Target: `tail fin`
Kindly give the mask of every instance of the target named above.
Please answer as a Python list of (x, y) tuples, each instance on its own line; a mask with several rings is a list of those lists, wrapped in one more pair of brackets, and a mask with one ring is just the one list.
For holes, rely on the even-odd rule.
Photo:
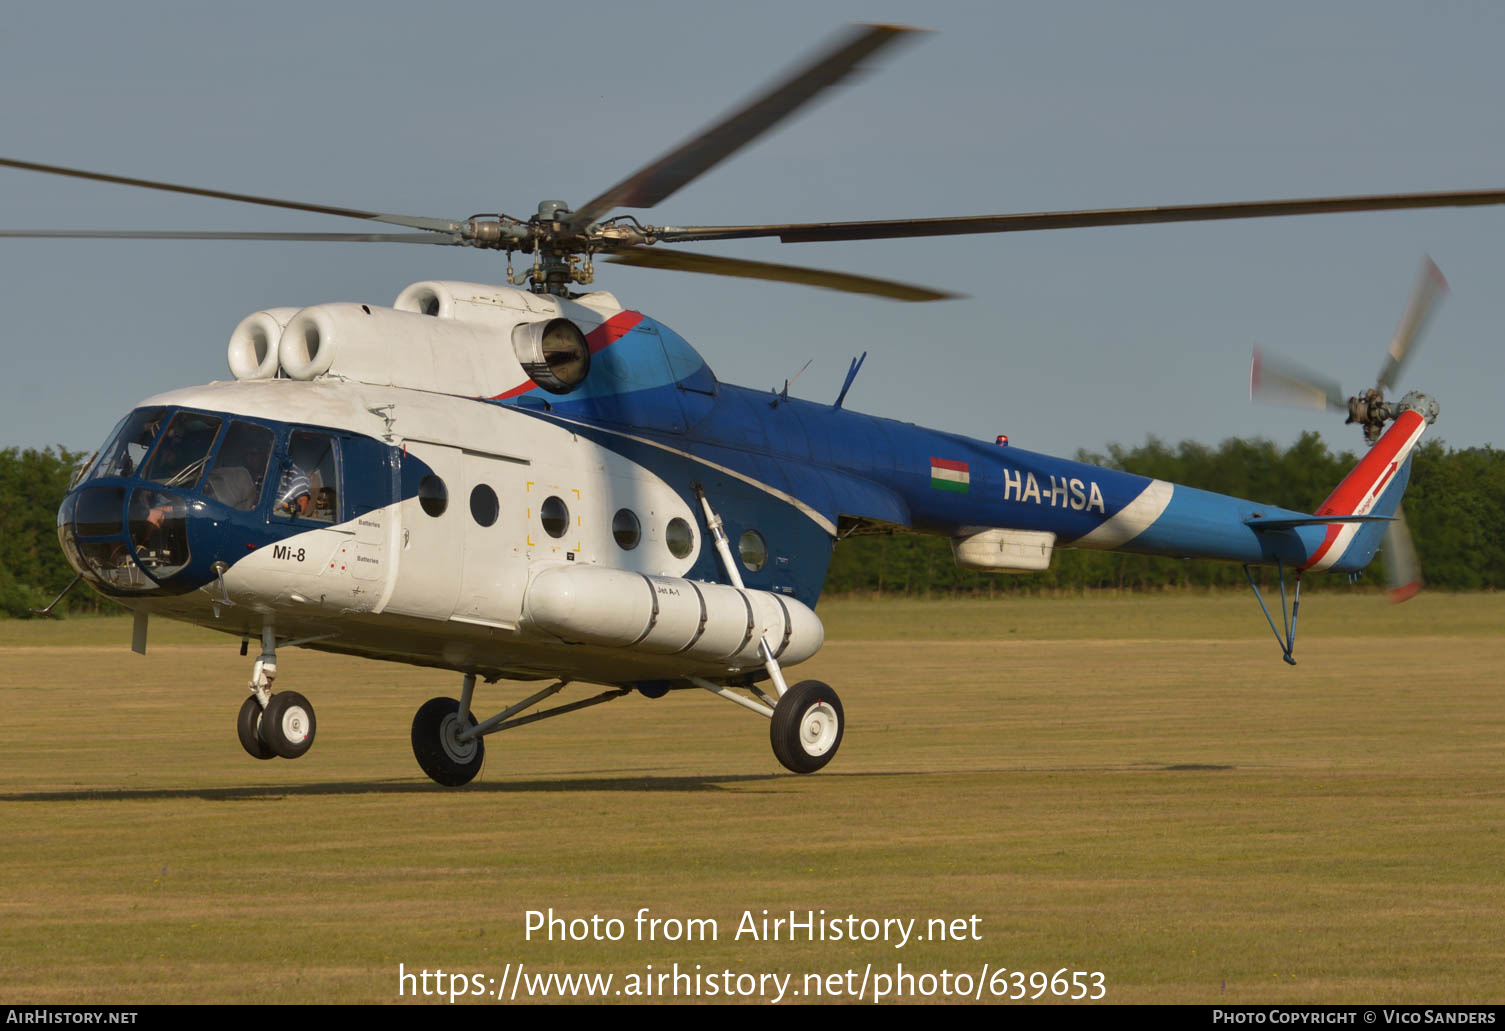
[[(1398, 510), (1410, 472), (1410, 455), (1428, 423), (1421, 415), (1411, 409), (1398, 414), (1391, 426), (1316, 511), (1316, 515), (1366, 515), (1392, 518)], [(1345, 522), (1330, 524), (1325, 537), (1303, 569), (1357, 572), (1363, 569), (1373, 557), (1386, 530), (1382, 522)]]

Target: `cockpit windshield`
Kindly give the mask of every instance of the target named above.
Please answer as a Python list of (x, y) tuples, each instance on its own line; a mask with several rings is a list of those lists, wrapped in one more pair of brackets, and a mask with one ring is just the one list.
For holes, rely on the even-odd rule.
[(130, 477), (139, 469), (163, 423), (165, 407), (138, 408), (118, 424), (109, 441), (100, 450), (94, 467), (87, 475), (91, 477)]
[(145, 478), (170, 486), (191, 487), (199, 479), (222, 422), (219, 417), (188, 411), (179, 411), (172, 419), (154, 451), (144, 472)]

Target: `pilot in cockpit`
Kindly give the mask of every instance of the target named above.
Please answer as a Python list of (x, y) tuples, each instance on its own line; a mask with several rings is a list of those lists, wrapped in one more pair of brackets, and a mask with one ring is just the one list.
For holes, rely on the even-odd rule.
[(135, 471), (140, 460), (150, 448), (151, 444), (161, 427), (163, 419), (163, 409), (157, 409), (154, 415), (145, 421), (136, 435), (121, 448), (121, 453), (113, 469), (105, 474), (130, 477)]
[(280, 483), (274, 508), (274, 513), (292, 516), (307, 516), (313, 508), (312, 489), (307, 475), (298, 465), (289, 465), (284, 472)]

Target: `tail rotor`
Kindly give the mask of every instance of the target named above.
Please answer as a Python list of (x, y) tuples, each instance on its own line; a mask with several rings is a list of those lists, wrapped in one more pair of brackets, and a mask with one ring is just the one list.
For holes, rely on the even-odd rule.
[[(1404, 411), (1415, 411), (1432, 424), (1440, 410), (1435, 400), (1418, 392), (1408, 393), (1397, 402), (1385, 402), (1385, 391), (1393, 390), (1448, 287), (1442, 273), (1431, 259), (1425, 257), (1374, 387), (1347, 398), (1337, 382), (1310, 371), (1295, 362), (1268, 353), (1255, 346), (1251, 366), (1250, 389), (1251, 401), (1346, 414), (1346, 423), (1361, 425), (1367, 444), (1372, 445), (1380, 438), (1387, 424)], [(1398, 509), (1381, 545), (1386, 559), (1388, 593), (1393, 602), (1405, 601), (1420, 590), (1422, 579), (1414, 542), (1402, 512)]]
[(1401, 508), (1397, 508), (1394, 520), (1387, 528), (1382, 548), (1385, 559), (1388, 596), (1393, 603), (1403, 602), (1417, 594), (1422, 586), (1421, 570), (1413, 539)]

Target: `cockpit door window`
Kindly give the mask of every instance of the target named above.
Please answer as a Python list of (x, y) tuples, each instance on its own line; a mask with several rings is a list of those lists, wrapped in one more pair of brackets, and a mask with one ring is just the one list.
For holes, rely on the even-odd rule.
[(273, 514), (278, 517), (332, 523), (339, 521), (338, 446), (336, 440), (327, 434), (296, 430), (290, 435), (286, 460), (283, 466), (273, 506)]
[(231, 422), (211, 470), (205, 478), (201, 490), (208, 497), (241, 511), (253, 510), (260, 501), (275, 437), (270, 429), (256, 424), (236, 420)]

